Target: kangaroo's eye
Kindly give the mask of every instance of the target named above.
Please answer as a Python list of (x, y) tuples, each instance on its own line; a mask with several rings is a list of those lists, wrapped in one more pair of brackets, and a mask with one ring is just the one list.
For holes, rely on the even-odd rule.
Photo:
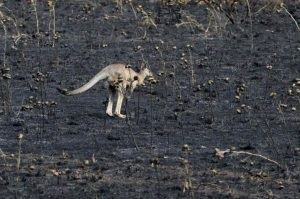
[(134, 76), (134, 78), (133, 78), (135, 81), (139, 79), (138, 76)]

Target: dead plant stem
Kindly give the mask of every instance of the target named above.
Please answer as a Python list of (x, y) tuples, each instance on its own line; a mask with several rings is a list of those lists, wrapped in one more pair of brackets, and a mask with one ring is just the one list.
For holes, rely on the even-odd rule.
[(33, 9), (35, 14), (36, 24), (36, 31), (38, 42), (38, 48), (40, 45), (40, 41), (38, 40), (40, 40), (39, 36), (40, 38), (39, 24), (39, 20), (37, 10), (37, 0), (31, 0), (32, 6), (33, 4)]
[(293, 16), (287, 9), (284, 5), (283, 2), (280, 6), (291, 18), (294, 22), (298, 30), (300, 31), (300, 29), (299, 25), (296, 20)]
[(265, 156), (258, 154), (256, 154), (244, 151), (232, 151), (232, 154), (235, 155), (245, 154), (248, 155), (258, 157), (273, 163), (282, 168), (283, 168), (283, 166), (277, 162)]
[(252, 14), (250, 5), (249, 0), (246, 0), (248, 11), (248, 13), (250, 21), (250, 31), (251, 45), (251, 54), (253, 51), (254, 46), (253, 31), (253, 27)]
[(18, 172), (20, 168), (21, 158), (21, 149), (22, 139), (19, 139), (18, 145), (19, 143), (18, 150), (17, 165), (17, 170)]

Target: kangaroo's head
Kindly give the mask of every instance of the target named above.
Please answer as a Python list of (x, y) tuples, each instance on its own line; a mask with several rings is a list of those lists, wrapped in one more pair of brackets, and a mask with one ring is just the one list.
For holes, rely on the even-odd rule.
[(132, 91), (137, 87), (135, 86), (141, 85), (145, 85), (144, 81), (146, 77), (153, 76), (153, 75), (149, 68), (144, 64), (142, 64), (141, 68), (137, 74), (137, 76), (135, 76), (134, 75), (133, 80), (130, 86), (130, 93), (134, 92)]
[(139, 73), (141, 77), (142, 75), (142, 83), (146, 77), (148, 77), (153, 76), (152, 72), (150, 70), (146, 65), (146, 64), (143, 63), (141, 66), (141, 69)]
[(141, 73), (146, 77), (153, 76), (153, 75), (149, 68), (145, 68), (143, 69), (142, 69)]

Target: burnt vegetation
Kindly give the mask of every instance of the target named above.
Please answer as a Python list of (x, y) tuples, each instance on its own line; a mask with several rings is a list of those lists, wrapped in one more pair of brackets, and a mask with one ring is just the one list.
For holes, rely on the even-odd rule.
[[(0, 197), (11, 198), (151, 198), (299, 198), (300, 166), (300, 38), (300, 0), (285, 1), (281, 0), (165, 0), (84, 0), (65, 1), (59, 0), (38, 1), (34, 0), (0, 2), (0, 193)], [(156, 76), (140, 87), (124, 103), (126, 119), (111, 118), (106, 116), (107, 91), (101, 82), (83, 95), (71, 96), (61, 95), (57, 88), (76, 88), (86, 82), (102, 68), (113, 63), (129, 64), (136, 70), (144, 62)]]

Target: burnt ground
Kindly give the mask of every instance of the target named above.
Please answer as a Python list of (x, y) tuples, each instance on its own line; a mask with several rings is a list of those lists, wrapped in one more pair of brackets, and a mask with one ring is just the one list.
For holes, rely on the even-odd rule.
[[(51, 17), (46, 2), (37, 4), (40, 34), (37, 34), (35, 13), (29, 1), (5, 1), (0, 8), (3, 23), (7, 29), (7, 46), (5, 50), (5, 31), (1, 29), (1, 59), (2, 71), (1, 88), (0, 143), (0, 198), (240, 198), (300, 198), (300, 192), (300, 128), (300, 114), (300, 86), (294, 80), (300, 77), (300, 33), (291, 17), (282, 9), (276, 9), (274, 5), (266, 6), (251, 1), (252, 24), (245, 5), (237, 5), (235, 11), (220, 11), (204, 5), (165, 5), (141, 1), (122, 5), (104, 1), (58, 1), (55, 7), (56, 15), (56, 39), (52, 35)], [(80, 86), (106, 65), (113, 63), (127, 63), (137, 68), (144, 60), (154, 73), (158, 83), (139, 87), (123, 107), (127, 120), (106, 117), (105, 110), (107, 93), (102, 82), (86, 93), (76, 96), (64, 96), (59, 94), (55, 88), (74, 88)], [(300, 4), (294, 1), (284, 6), (299, 24), (300, 21)], [(223, 159), (215, 155), (215, 147), (221, 150), (232, 149)], [(22, 38), (14, 45), (12, 36), (18, 34), (13, 20), (17, 22), (18, 31), (23, 34)], [(181, 150), (184, 144), (188, 144), (189, 152)], [(16, 139), (19, 133), (25, 136), (21, 139)], [(20, 169), (17, 164), (20, 150)], [(231, 23), (226, 16), (226, 12), (230, 14)]]

